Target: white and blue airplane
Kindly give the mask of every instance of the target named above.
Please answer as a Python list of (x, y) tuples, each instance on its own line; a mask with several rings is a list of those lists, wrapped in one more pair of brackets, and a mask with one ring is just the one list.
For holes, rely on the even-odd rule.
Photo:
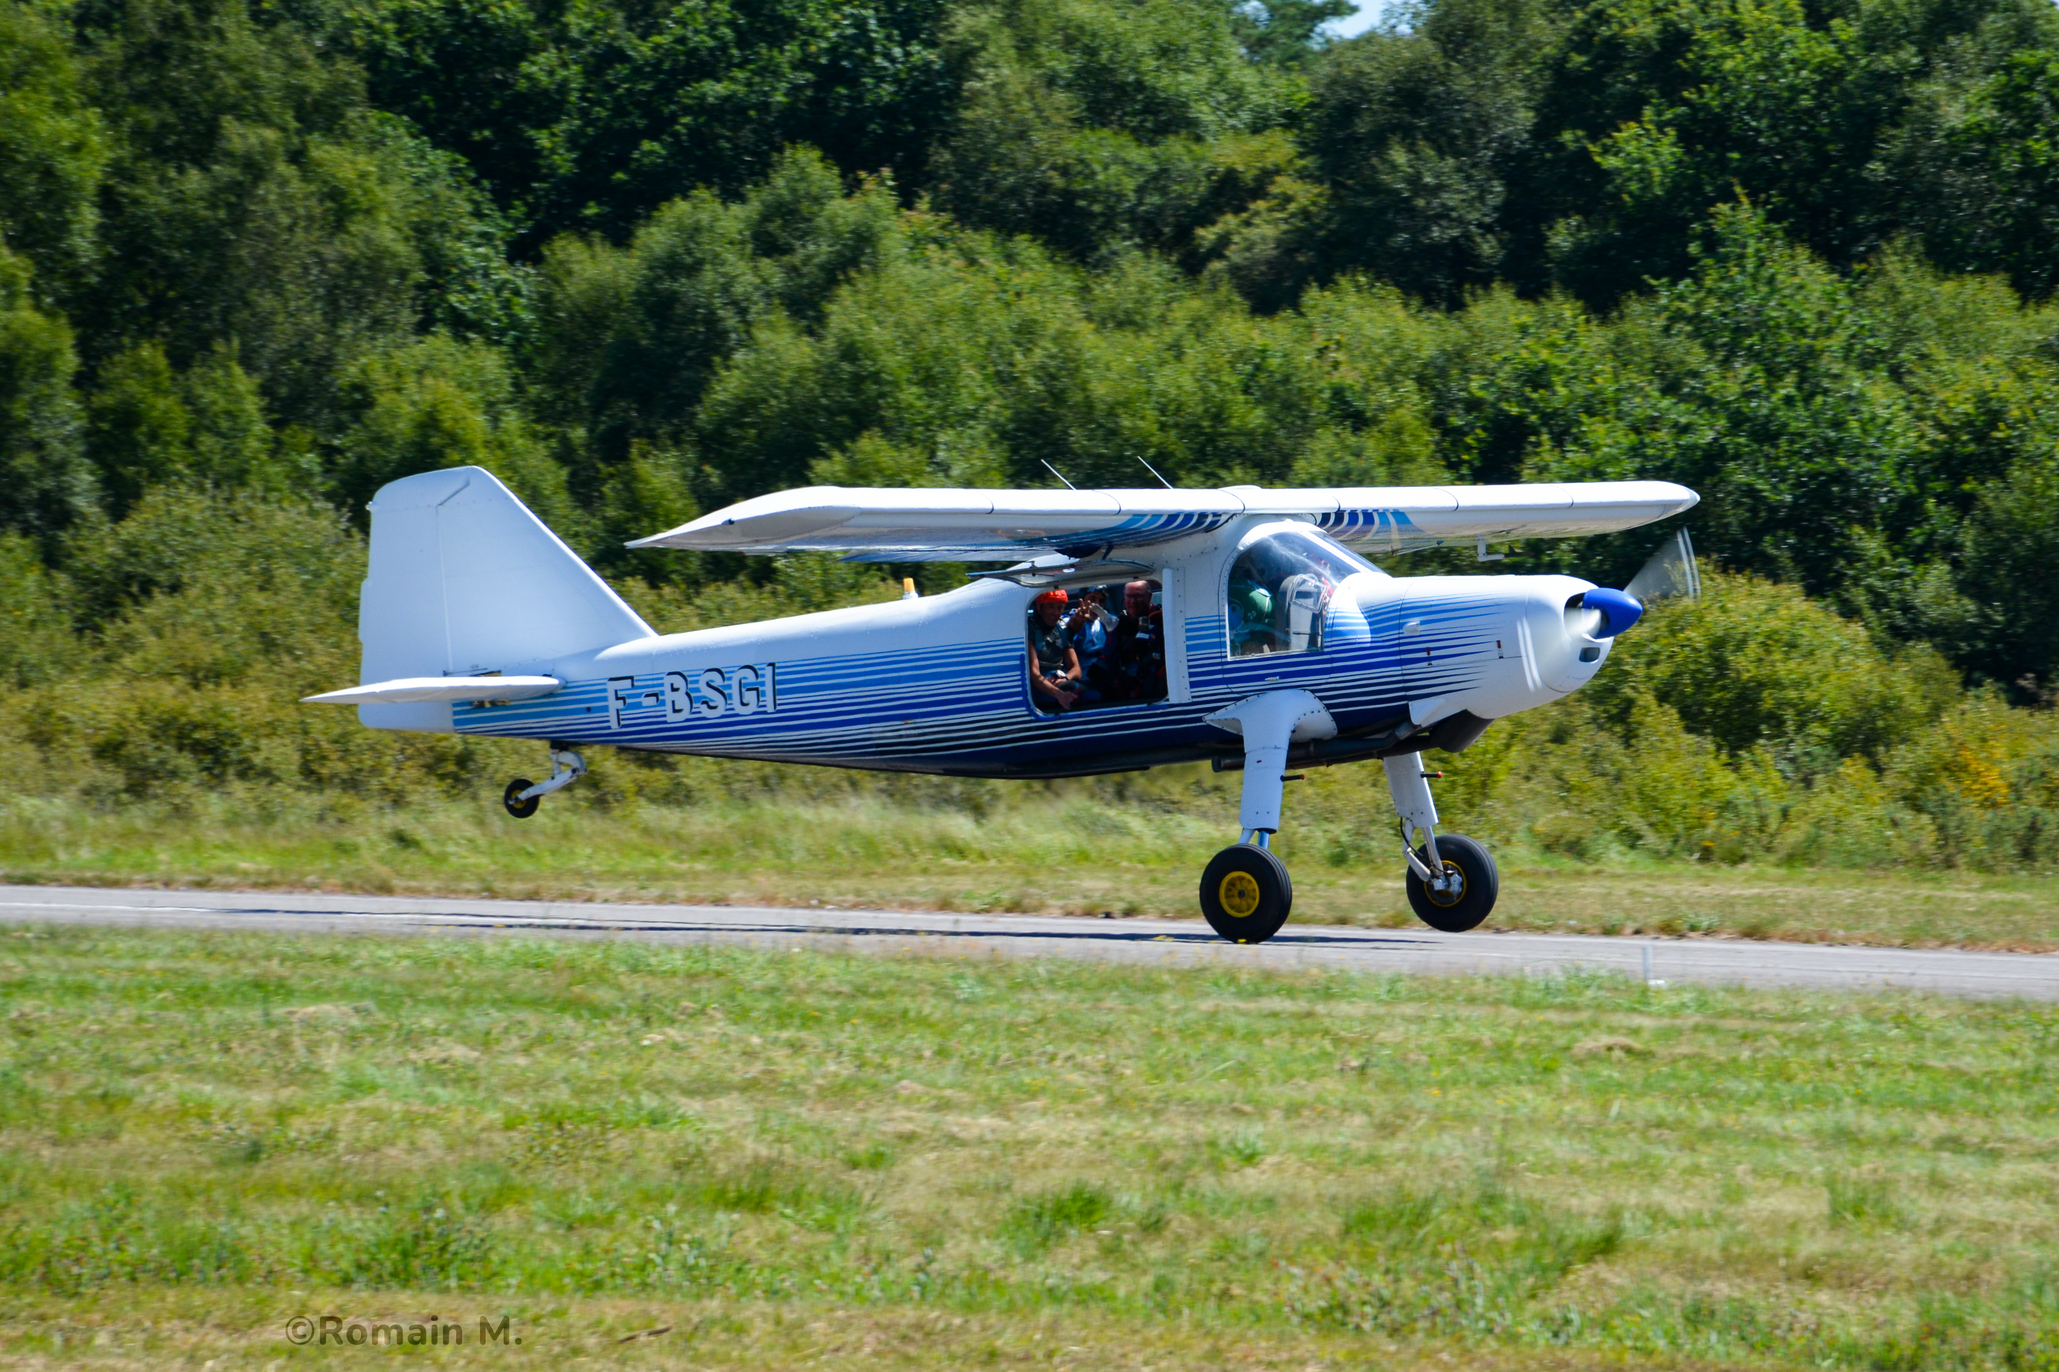
[(1491, 542), (1618, 532), (1686, 511), (1697, 494), (1667, 482), (1413, 488), (1013, 490), (803, 488), (747, 500), (631, 545), (757, 554), (826, 551), (865, 561), (1006, 563), (947, 593), (880, 604), (660, 636), (488, 471), (468, 466), (425, 473), (387, 484), (373, 499), (369, 572), (360, 597), (361, 685), (307, 699), (356, 706), (366, 727), (545, 740), (555, 772), (545, 782), (511, 781), (503, 804), (518, 819), (586, 771), (580, 745), (1001, 779), (1082, 776), (1204, 760), (1242, 773), (1241, 838), (1209, 862), (1199, 887), (1202, 913), (1223, 937), (1252, 944), (1274, 936), (1291, 912), (1292, 882), (1272, 848), (1290, 769), (1381, 759), (1399, 820), (1408, 897), (1421, 919), (1448, 932), (1477, 927), (1496, 901), (1498, 876), (1486, 848), (1465, 836), (1441, 834), (1421, 751), (1465, 749), (1498, 718), (1559, 699), (1589, 681), (1652, 596), (1696, 591), (1692, 549), (1681, 529), (1623, 591), (1564, 575), (1392, 576), (1367, 558), (1440, 545), (1472, 545), (1483, 562)]

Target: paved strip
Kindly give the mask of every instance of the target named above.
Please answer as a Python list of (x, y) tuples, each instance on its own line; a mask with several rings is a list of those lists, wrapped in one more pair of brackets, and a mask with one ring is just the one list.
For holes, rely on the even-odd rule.
[(517, 934), (975, 956), (1056, 956), (1129, 963), (1282, 969), (1332, 967), (1372, 972), (1549, 975), (1578, 968), (1662, 981), (1852, 989), (1907, 989), (1962, 996), (2059, 1000), (2059, 955), (1923, 950), (1718, 940), (1639, 939), (1478, 931), (1456, 936), (1423, 929), (1387, 930), (1291, 925), (1260, 947), (1230, 946), (1197, 921), (905, 912), (850, 909), (584, 903), (236, 892), (0, 886), (0, 923), (289, 932), (477, 936)]

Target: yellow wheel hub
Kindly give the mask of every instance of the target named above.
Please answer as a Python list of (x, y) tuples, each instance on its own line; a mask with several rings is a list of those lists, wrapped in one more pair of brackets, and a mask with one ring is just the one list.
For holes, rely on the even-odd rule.
[(1448, 882), (1447, 890), (1439, 891), (1427, 882), (1423, 883), (1425, 894), (1432, 903), (1440, 907), (1456, 906), (1464, 897), (1466, 889), (1464, 872), (1455, 864), (1446, 859), (1443, 864)]
[(1249, 918), (1257, 912), (1262, 900), (1261, 888), (1255, 877), (1245, 871), (1232, 871), (1222, 878), (1218, 892), (1219, 902), (1226, 913), (1235, 918)]

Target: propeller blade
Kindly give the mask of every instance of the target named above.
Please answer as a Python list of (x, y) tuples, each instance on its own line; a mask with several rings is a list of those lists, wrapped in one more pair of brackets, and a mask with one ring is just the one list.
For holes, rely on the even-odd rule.
[(1646, 606), (1657, 600), (1672, 598), (1698, 599), (1701, 590), (1700, 579), (1690, 536), (1686, 528), (1681, 528), (1671, 537), (1661, 543), (1641, 569), (1623, 589), (1627, 594)]

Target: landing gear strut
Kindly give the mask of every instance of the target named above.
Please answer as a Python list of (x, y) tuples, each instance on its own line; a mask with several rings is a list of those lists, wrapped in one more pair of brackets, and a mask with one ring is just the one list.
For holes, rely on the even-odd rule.
[(1203, 914), (1217, 934), (1236, 943), (1255, 944), (1273, 937), (1289, 918), (1294, 893), (1285, 865), (1270, 851), (1270, 839), (1280, 826), (1286, 756), (1291, 742), (1334, 736), (1335, 723), (1321, 702), (1306, 690), (1278, 690), (1251, 697), (1208, 717), (1208, 722), (1244, 737), (1244, 774), (1240, 819), (1243, 835), (1239, 843), (1219, 852), (1204, 870), (1199, 895)]
[[(1384, 759), (1391, 794), (1398, 814), (1406, 871), (1403, 878), (1411, 908), (1423, 922), (1442, 932), (1459, 933), (1476, 928), (1490, 914), (1498, 895), (1498, 872), (1485, 847), (1464, 835), (1436, 835), (1437, 814), (1419, 753)], [(1419, 829), (1424, 837), (1421, 847), (1411, 847), (1411, 834)]]
[(549, 755), (554, 768), (553, 776), (541, 783), (533, 783), (528, 779), (519, 777), (511, 781), (504, 791), (503, 804), (510, 816), (520, 819), (535, 815), (543, 796), (570, 784), (587, 774), (587, 766), (580, 754), (565, 744), (552, 742)]
[[(1334, 737), (1337, 725), (1319, 699), (1303, 689), (1264, 691), (1207, 717), (1207, 722), (1244, 737), (1241, 842), (1217, 853), (1203, 873), (1199, 895), (1204, 917), (1217, 933), (1233, 942), (1256, 944), (1276, 935), (1291, 913), (1293, 891), (1285, 866), (1270, 850), (1270, 838), (1280, 827), (1285, 762), (1291, 743)], [(1498, 872), (1486, 848), (1468, 837), (1436, 833), (1437, 815), (1419, 753), (1383, 759), (1400, 825), (1408, 900), (1418, 917), (1438, 931), (1456, 933), (1473, 929), (1486, 919), (1498, 897)], [(1423, 838), (1419, 848), (1412, 841), (1418, 830)]]

